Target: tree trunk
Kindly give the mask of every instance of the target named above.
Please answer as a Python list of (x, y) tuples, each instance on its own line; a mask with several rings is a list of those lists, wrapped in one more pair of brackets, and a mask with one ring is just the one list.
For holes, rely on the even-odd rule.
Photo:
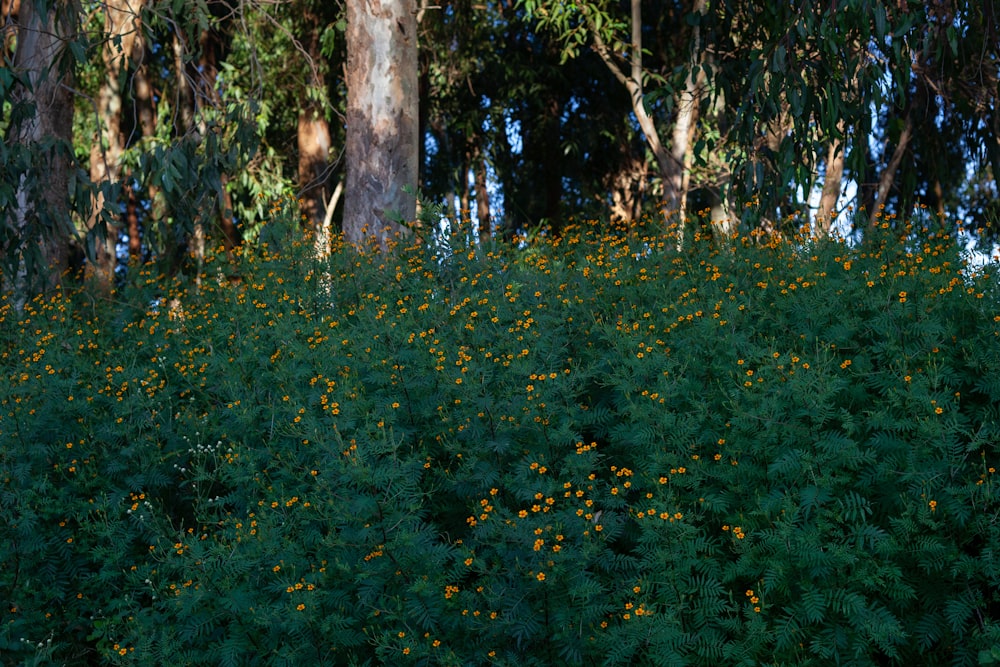
[[(198, 40), (200, 55), (197, 62), (186, 63), (187, 37), (181, 32), (175, 32), (173, 36), (174, 62), (177, 90), (175, 121), (175, 132), (179, 137), (194, 133), (197, 137), (204, 137), (208, 130), (205, 115), (205, 109), (215, 108), (222, 112), (222, 101), (217, 89), (218, 65), (219, 54), (225, 49), (224, 37), (213, 28), (199, 31)], [(241, 239), (232, 217), (232, 202), (227, 186), (229, 179), (228, 174), (221, 174), (217, 201), (214, 210), (194, 219), (189, 239), (189, 252), (193, 255), (196, 265), (195, 279), (199, 286), (208, 237), (204, 219), (217, 215), (217, 229), (221, 232), (225, 251), (229, 254)]]
[(346, 239), (358, 247), (373, 241), (383, 251), (387, 251), (393, 238), (404, 231), (397, 220), (413, 221), (416, 211), (415, 194), (406, 194), (402, 188), (416, 188), (418, 177), (418, 56), (414, 0), (347, 0), (347, 125), (346, 148), (347, 173), (343, 227)]
[(636, 220), (640, 217), (642, 208), (642, 197), (647, 187), (647, 163), (642, 155), (627, 155), (619, 168), (608, 177), (611, 195), (611, 214), (613, 219), (628, 222)]
[[(198, 84), (198, 104), (215, 108), (221, 116), (224, 111), (223, 102), (219, 93), (217, 84), (220, 58), (226, 48), (225, 37), (216, 28), (201, 30), (200, 39), (200, 56), (198, 66), (199, 76), (196, 80)], [(216, 211), (218, 228), (221, 232), (225, 251), (229, 255), (240, 242), (240, 235), (233, 219), (233, 208), (231, 196), (228, 187), (229, 175), (224, 173), (220, 175), (220, 188)], [(220, 3), (208, 3), (215, 8), (226, 12), (226, 7)], [(203, 136), (206, 131), (203, 114), (200, 131)]]
[[(139, 30), (133, 43), (132, 57), (134, 68), (132, 93), (134, 108), (134, 112), (141, 138), (148, 141), (156, 134), (156, 113), (152, 85), (149, 79), (146, 57), (146, 45), (143, 33)], [(140, 225), (138, 194), (132, 186), (132, 178), (130, 174), (126, 179), (126, 223), (130, 262), (142, 261), (141, 223)], [(143, 183), (145, 197), (149, 202), (148, 216), (154, 219), (158, 218), (158, 187)], [(140, 7), (148, 0), (140, 0)]]
[(300, 110), (298, 118), (297, 141), (299, 154), (298, 165), (298, 180), (300, 205), (307, 224), (314, 232), (322, 225), (326, 213), (328, 172), (328, 158), (331, 140), (328, 122), (320, 109), (307, 107)]
[[(173, 108), (173, 127), (175, 137), (184, 137), (193, 132), (195, 124), (195, 102), (193, 85), (185, 60), (185, 55), (188, 49), (184, 35), (177, 26), (172, 36), (173, 59), (175, 82), (175, 98)], [(200, 218), (192, 220), (192, 228), (183, 231), (183, 240), (175, 247), (168, 250), (173, 260), (170, 267), (171, 272), (181, 270), (188, 260), (180, 251), (184, 250), (195, 256), (199, 269), (204, 255), (204, 233), (203, 224)], [(170, 195), (164, 191), (164, 207), (168, 210), (173, 207)]]
[[(90, 158), (90, 177), (93, 184), (100, 186), (92, 200), (92, 209), (87, 225), (89, 231), (96, 234), (94, 265), (94, 274), (100, 284), (106, 287), (112, 287), (117, 260), (116, 253), (118, 226), (112, 223), (104, 229), (98, 228), (101, 220), (111, 221), (117, 219), (117, 202), (105, 202), (105, 194), (109, 189), (107, 185), (115, 186), (120, 182), (121, 170), (120, 162), (126, 143), (122, 130), (122, 85), (140, 28), (140, 3), (135, 0), (107, 0), (103, 6), (105, 17), (104, 46), (102, 55), (104, 67), (103, 77), (98, 92), (98, 114), (100, 125), (99, 134), (92, 143)], [(107, 215), (103, 215), (105, 208), (110, 209)]]
[[(134, 85), (132, 89), (136, 115), (142, 138), (147, 139), (155, 136), (156, 124), (156, 111), (153, 92), (148, 72), (147, 53), (147, 44), (141, 29), (137, 34), (133, 44), (132, 58), (135, 64)], [(141, 8), (149, 0), (141, 0), (139, 4)]]
[(297, 133), (298, 157), (298, 182), (300, 207), (307, 225), (315, 234), (319, 234), (327, 212), (329, 169), (328, 161), (331, 142), (330, 128), (322, 105), (313, 101), (325, 92), (325, 80), (320, 65), (323, 61), (319, 41), (321, 28), (318, 17), (306, 9), (302, 19), (309, 25), (302, 41), (309, 69), (308, 84), (309, 90), (305, 91), (298, 116)]
[[(665, 219), (669, 225), (672, 216), (679, 215), (678, 226), (679, 233), (678, 246), (683, 245), (684, 208), (686, 206), (685, 173), (688, 167), (687, 155), (692, 134), (704, 75), (700, 70), (698, 75), (693, 74), (693, 66), (701, 51), (700, 30), (698, 24), (692, 28), (689, 70), (684, 89), (676, 99), (677, 115), (672, 133), (672, 143), (669, 151), (662, 143), (655, 122), (645, 109), (642, 82), (641, 0), (631, 0), (632, 39), (630, 64), (632, 72), (628, 76), (621, 69), (592, 21), (589, 26), (595, 40), (595, 49), (611, 72), (626, 88), (629, 94), (636, 119), (655, 158), (662, 182), (662, 205)], [(707, 0), (695, 0), (692, 12), (696, 14), (704, 13)]]
[(470, 222), (471, 214), (471, 191), (469, 183), (469, 175), (471, 171), (472, 162), (470, 153), (466, 152), (462, 157), (458, 173), (459, 177), (458, 181), (459, 185), (459, 216), (456, 220), (462, 227), (466, 222)]
[(63, 58), (65, 43), (74, 38), (72, 32), (76, 23), (76, 8), (71, 2), (61, 1), (46, 5), (44, 15), (34, 0), (23, 0), (19, 7), (17, 44), (14, 66), (27, 77), (29, 87), (15, 87), (11, 101), (16, 106), (22, 104), (34, 105), (34, 112), (10, 129), (12, 139), (32, 152), (33, 164), (21, 178), (16, 192), (17, 210), (12, 213), (20, 244), (15, 279), (15, 305), (22, 308), (30, 293), (42, 288), (54, 286), (69, 267), (69, 249), (74, 230), (69, 211), (69, 181), (72, 157), (73, 105), (71, 60)]
[(344, 186), (344, 182), (341, 178), (338, 182), (330, 199), (327, 203), (324, 218), (316, 232), (314, 240), (314, 247), (318, 258), (322, 259), (327, 257), (330, 251), (331, 233), (333, 216), (343, 192)]
[(175, 88), (176, 96), (174, 103), (174, 134), (182, 137), (194, 129), (194, 120), (195, 106), (193, 86), (185, 61), (185, 55), (188, 49), (184, 35), (176, 31), (172, 35), (172, 43), (174, 62)]
[(836, 217), (836, 206), (841, 194), (845, 155), (845, 149), (841, 140), (832, 139), (829, 144), (822, 191), (819, 207), (816, 214), (816, 222), (819, 235), (824, 236), (828, 235), (833, 221)]
[[(684, 88), (677, 100), (677, 115), (672, 135), (669, 176), (671, 180), (671, 192), (664, 191), (672, 197), (669, 201), (665, 199), (663, 203), (675, 205), (682, 224), (686, 214), (690, 177), (690, 172), (693, 156), (689, 148), (695, 136), (698, 107), (705, 81), (705, 73), (700, 69), (696, 75), (693, 70), (700, 53), (700, 28), (696, 24), (692, 29), (690, 59)], [(693, 12), (699, 15), (704, 13), (706, 0), (696, 0)]]
[(492, 119), (498, 129), (494, 137), (494, 144), (492, 148), (492, 158), (496, 171), (503, 199), (503, 217), (500, 223), (499, 231), (502, 237), (506, 241), (510, 240), (517, 229), (516, 218), (513, 213), (514, 207), (512, 200), (513, 194), (516, 190), (516, 180), (514, 176), (516, 168), (516, 160), (507, 132), (507, 120), (499, 114)]
[(874, 225), (880, 217), (893, 184), (897, 172), (911, 140), (914, 124), (912, 107), (908, 106), (904, 120), (904, 124), (893, 153), (879, 181), (875, 200), (870, 215), (870, 224)]
[(479, 240), (489, 239), (492, 235), (493, 230), (490, 209), (490, 198), (487, 186), (487, 175), (486, 162), (481, 149), (477, 144), (474, 154), (473, 166), (475, 183), (475, 194)]
[(563, 226), (562, 213), (563, 191), (563, 157), (557, 149), (561, 144), (562, 133), (561, 120), (562, 104), (555, 94), (551, 94), (545, 105), (545, 110), (539, 127), (542, 131), (542, 136), (548, 139), (538, 147), (544, 148), (541, 161), (543, 186), (545, 195), (543, 216), (556, 236), (560, 235)]

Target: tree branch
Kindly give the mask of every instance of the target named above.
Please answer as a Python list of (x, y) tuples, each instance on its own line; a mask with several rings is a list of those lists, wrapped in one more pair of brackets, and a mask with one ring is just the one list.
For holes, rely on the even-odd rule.
[(894, 152), (880, 178), (875, 200), (871, 214), (870, 222), (874, 225), (886, 201), (889, 191), (894, 183), (894, 179), (911, 139), (914, 125), (912, 103), (907, 108), (902, 130)]

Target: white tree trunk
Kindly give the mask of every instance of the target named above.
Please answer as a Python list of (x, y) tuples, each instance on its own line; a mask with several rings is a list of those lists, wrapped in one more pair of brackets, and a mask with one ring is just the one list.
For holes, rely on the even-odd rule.
[(413, 0), (347, 0), (347, 119), (345, 204), (343, 228), (346, 240), (358, 246), (374, 241), (384, 252), (403, 229), (396, 221), (413, 222), (416, 212), (415, 192), (408, 194), (402, 188), (416, 188), (418, 175), (418, 89), (416, 7)]

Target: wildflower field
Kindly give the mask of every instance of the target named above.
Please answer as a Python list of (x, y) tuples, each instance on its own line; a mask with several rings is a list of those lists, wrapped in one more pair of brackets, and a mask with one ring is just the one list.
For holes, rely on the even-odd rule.
[(583, 227), (521, 245), (475, 245), (460, 236), (382, 256), (339, 247), (321, 264), (295, 234), (276, 234), (267, 244), (208, 262), (200, 286), (139, 274), (112, 296), (40, 296), (19, 313), (6, 301), (0, 310), (0, 662), (6, 665), (841, 665), (1000, 665), (1000, 422), (1000, 294), (995, 270), (968, 270), (948, 236), (884, 225), (857, 247), (838, 242), (740, 237), (722, 244), (700, 237), (679, 253), (672, 238), (650, 230)]

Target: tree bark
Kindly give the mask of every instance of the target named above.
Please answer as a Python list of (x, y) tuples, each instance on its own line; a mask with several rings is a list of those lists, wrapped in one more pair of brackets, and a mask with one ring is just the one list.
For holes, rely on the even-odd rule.
[(627, 155), (618, 169), (609, 175), (608, 184), (611, 195), (611, 214), (613, 219), (630, 222), (636, 220), (640, 217), (642, 208), (642, 197), (647, 187), (647, 163), (642, 155)]
[(15, 70), (22, 73), (28, 85), (14, 88), (11, 103), (35, 105), (34, 112), (10, 129), (12, 139), (32, 152), (33, 164), (21, 178), (16, 192), (17, 210), (12, 213), (19, 244), (14, 288), (16, 305), (22, 308), (30, 293), (56, 284), (69, 267), (69, 249), (74, 230), (69, 211), (69, 181), (72, 158), (73, 109), (71, 61), (63, 57), (66, 42), (73, 38), (72, 32), (76, 23), (77, 9), (71, 1), (64, 0), (47, 5), (44, 15), (33, 0), (22, 0), (19, 7), (17, 45), (14, 62)]
[(556, 236), (560, 235), (563, 227), (562, 205), (563, 199), (563, 174), (562, 157), (559, 151), (548, 147), (559, 148), (562, 137), (562, 105), (556, 94), (551, 94), (545, 105), (545, 110), (539, 128), (548, 139), (545, 143), (539, 144), (538, 148), (544, 148), (541, 158), (542, 174), (542, 183), (545, 195), (544, 204), (544, 218)]
[(171, 42), (173, 51), (175, 83), (174, 120), (174, 133), (178, 136), (183, 136), (194, 129), (195, 104), (193, 87), (185, 61), (185, 55), (188, 49), (185, 38), (182, 33), (174, 31)]
[(403, 187), (415, 188), (418, 181), (418, 56), (414, 0), (347, 0), (347, 123), (346, 150), (347, 172), (343, 228), (346, 240), (359, 247), (373, 241), (382, 251), (387, 251), (393, 239), (405, 230), (396, 220), (412, 221), (416, 213), (416, 196), (404, 192)]
[(298, 118), (297, 141), (299, 154), (298, 165), (299, 197), (301, 209), (308, 226), (315, 232), (321, 226), (326, 213), (328, 170), (328, 158), (331, 140), (329, 126), (320, 109), (307, 107), (300, 110)]
[(823, 185), (819, 207), (816, 214), (816, 222), (819, 234), (823, 236), (828, 235), (833, 221), (836, 216), (836, 206), (841, 194), (845, 155), (845, 149), (842, 142), (838, 139), (831, 139), (828, 148)]
[(323, 61), (319, 42), (321, 28), (318, 17), (309, 10), (305, 10), (302, 20), (308, 24), (303, 40), (303, 54), (306, 58), (309, 71), (307, 86), (298, 115), (297, 134), (298, 158), (298, 180), (300, 208), (307, 225), (315, 234), (320, 235), (327, 208), (329, 172), (329, 154), (331, 143), (330, 128), (322, 105), (315, 101), (325, 90), (325, 82), (320, 65)]
[[(90, 179), (94, 185), (119, 183), (121, 175), (121, 159), (126, 142), (122, 129), (123, 72), (128, 70), (137, 35), (140, 31), (140, 2), (136, 0), (106, 0), (103, 6), (105, 17), (104, 45), (102, 54), (104, 70), (98, 93), (99, 134), (92, 143), (90, 158)], [(105, 229), (97, 229), (93, 274), (104, 287), (112, 287), (117, 260), (116, 253), (118, 226), (112, 223)], [(116, 202), (110, 202), (110, 214), (102, 215), (109, 202), (105, 201), (106, 186), (97, 190), (92, 202), (92, 209), (87, 223), (88, 231), (94, 233), (102, 218), (107, 221), (117, 220)]]
[[(134, 65), (133, 86), (132, 93), (135, 116), (140, 134), (143, 140), (151, 139), (155, 134), (156, 126), (156, 112), (152, 86), (149, 77), (144, 35), (140, 29), (133, 43), (132, 59)], [(126, 223), (130, 261), (135, 262), (142, 260), (142, 246), (138, 194), (132, 186), (132, 179), (130, 175), (126, 180)], [(154, 219), (158, 218), (158, 188), (149, 184), (143, 184), (145, 189), (144, 193), (149, 202), (149, 211), (146, 216)], [(148, 0), (140, 0), (140, 7)]]
[(470, 153), (467, 152), (462, 155), (461, 163), (458, 172), (459, 194), (459, 216), (456, 220), (463, 228), (466, 222), (471, 222), (471, 190), (469, 182), (469, 175), (471, 171), (472, 162)]

